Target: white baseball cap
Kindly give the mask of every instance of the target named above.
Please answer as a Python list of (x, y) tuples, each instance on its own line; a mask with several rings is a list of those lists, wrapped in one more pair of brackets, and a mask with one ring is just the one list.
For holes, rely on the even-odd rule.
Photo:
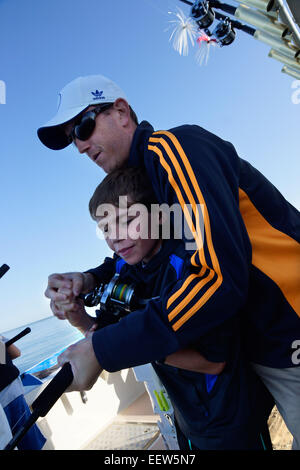
[(61, 126), (74, 118), (91, 105), (106, 103), (112, 103), (118, 98), (123, 98), (128, 101), (123, 91), (111, 80), (101, 75), (89, 75), (91, 76), (80, 77), (67, 84), (59, 93), (58, 109), (56, 115), (48, 122), (43, 126), (38, 129), (37, 133), (40, 140), (44, 145), (51, 149), (56, 150), (62, 149), (69, 145), (70, 142)]

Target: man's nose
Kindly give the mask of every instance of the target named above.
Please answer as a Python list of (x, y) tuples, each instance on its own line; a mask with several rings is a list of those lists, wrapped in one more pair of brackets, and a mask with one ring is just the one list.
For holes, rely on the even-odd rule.
[(82, 153), (87, 153), (87, 152), (90, 147), (90, 145), (89, 140), (83, 141), (76, 138), (75, 140), (75, 144), (79, 152), (79, 153), (84, 154)]

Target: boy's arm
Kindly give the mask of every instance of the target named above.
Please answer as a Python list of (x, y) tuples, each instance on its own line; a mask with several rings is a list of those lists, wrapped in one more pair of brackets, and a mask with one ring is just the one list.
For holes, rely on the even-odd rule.
[(79, 272), (59, 273), (51, 274), (48, 278), (48, 284), (44, 295), (52, 301), (51, 309), (53, 304), (54, 303), (68, 300), (69, 302), (82, 293), (87, 293), (91, 291), (102, 282), (107, 282), (113, 276), (115, 269), (115, 261), (111, 258), (107, 257), (101, 265), (94, 269), (87, 270), (86, 272)]
[(67, 319), (71, 325), (77, 328), (84, 334), (94, 325), (95, 319), (89, 315), (85, 311), (83, 303), (77, 296), (81, 293), (87, 293), (91, 291), (102, 282), (107, 282), (113, 276), (115, 269), (115, 260), (111, 258), (107, 257), (99, 267), (83, 272), (74, 272), (49, 275), (48, 284), (44, 295), (50, 299), (50, 307), (54, 315), (58, 318), (63, 320)]
[[(78, 298), (75, 300), (67, 301), (63, 302), (55, 303), (51, 301), (51, 308), (55, 316), (56, 316), (60, 319), (67, 319), (71, 325), (78, 329), (84, 335), (92, 328), (95, 323), (96, 319), (88, 314), (85, 309), (83, 300)], [(61, 290), (59, 288), (58, 292)]]
[(57, 273), (51, 274), (48, 278), (48, 284), (45, 292), (45, 296), (53, 302), (60, 302), (67, 301), (69, 302), (76, 297), (81, 293), (87, 293), (92, 290), (96, 287), (96, 277), (91, 273), (72, 272), (68, 273)]
[(196, 372), (208, 374), (219, 374), (225, 369), (226, 362), (213, 362), (208, 360), (200, 353), (195, 349), (190, 348), (186, 348), (178, 351), (167, 356), (164, 361), (164, 364), (183, 369)]

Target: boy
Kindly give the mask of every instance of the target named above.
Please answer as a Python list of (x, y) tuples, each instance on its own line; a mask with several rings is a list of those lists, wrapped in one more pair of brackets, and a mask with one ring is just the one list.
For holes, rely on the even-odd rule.
[[(93, 333), (93, 345), (98, 360), (97, 346), (105, 343), (108, 352), (98, 361), (108, 372), (150, 363), (165, 387), (174, 408), (178, 440), (181, 449), (264, 449), (261, 433), (273, 403), (266, 389), (244, 361), (240, 343), (239, 317), (228, 320), (209, 333), (199, 338), (196, 331), (184, 341), (185, 348), (179, 347), (173, 331), (169, 328), (160, 308), (161, 298), (174, 286), (189, 267), (187, 261), (189, 257), (181, 240), (165, 240), (151, 237), (151, 204), (155, 202), (155, 197), (143, 171), (138, 168), (129, 168), (111, 172), (97, 188), (90, 202), (90, 212), (105, 234), (108, 245), (115, 253), (114, 259), (107, 259), (101, 267), (87, 271), (83, 276), (94, 277), (94, 287), (101, 282), (108, 282), (117, 271), (124, 283), (137, 285), (143, 298), (156, 298), (149, 301), (145, 308), (130, 313), (115, 324), (104, 326)], [(72, 323), (83, 331), (91, 327), (95, 320), (87, 315), (80, 300), (72, 298), (70, 289), (60, 289), (69, 299), (55, 308), (57, 316), (66, 315)], [(109, 350), (110, 338), (117, 335), (119, 342), (126, 343), (126, 331), (135, 327), (137, 341), (141, 344), (139, 357), (130, 357), (130, 344), (127, 345), (128, 357), (119, 357), (118, 350)], [(127, 196), (130, 205), (139, 203), (147, 207), (148, 211), (140, 211), (139, 218), (125, 207), (119, 207), (120, 196)], [(110, 204), (114, 208), (107, 218), (99, 210), (105, 204)], [(60, 356), (60, 363), (67, 362), (68, 352)], [(140, 230), (146, 226), (148, 230), (143, 238)], [(101, 310), (98, 318), (101, 326)], [(127, 222), (122, 225), (123, 216)]]

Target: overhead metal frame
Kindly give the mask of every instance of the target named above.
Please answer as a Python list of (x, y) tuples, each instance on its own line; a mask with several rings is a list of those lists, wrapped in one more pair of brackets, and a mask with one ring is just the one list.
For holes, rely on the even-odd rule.
[[(242, 30), (251, 35), (256, 39), (270, 46), (269, 56), (285, 64), (281, 72), (291, 75), (292, 77), (300, 79), (300, 0), (233, 0), (237, 5), (236, 6), (216, 0), (208, 0), (210, 7), (214, 10), (216, 20), (221, 20), (227, 18), (231, 21), (233, 27)], [(187, 0), (179, 0), (193, 7), (195, 2)], [(221, 10), (225, 15), (216, 11)]]

